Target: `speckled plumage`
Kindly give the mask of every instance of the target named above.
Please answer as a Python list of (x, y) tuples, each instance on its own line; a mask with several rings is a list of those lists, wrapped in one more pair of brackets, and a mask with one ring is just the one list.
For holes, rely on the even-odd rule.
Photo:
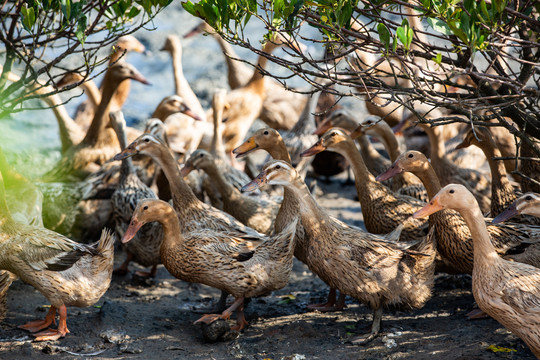
[[(118, 187), (111, 197), (113, 215), (113, 219), (115, 223), (115, 230), (119, 238), (123, 237), (125, 231), (128, 227), (133, 213), (139, 202), (144, 199), (158, 199), (153, 191), (140, 180), (135, 171), (131, 158), (125, 158), (122, 162)], [(144, 226), (138, 233), (132, 241), (125, 245), (128, 252), (133, 256), (133, 260), (143, 266), (153, 266), (161, 263), (160, 253), (160, 249), (163, 237), (163, 233), (160, 225), (156, 223), (151, 223)], [(125, 131), (125, 121), (121, 112), (115, 112), (111, 114), (111, 123), (117, 134), (121, 148), (126, 148), (127, 142)]]
[[(432, 236), (426, 237), (414, 251), (407, 250), (408, 245), (391, 241), (384, 236), (371, 234), (357, 228), (351, 227), (328, 216), (317, 204), (302, 180), (290, 165), (282, 161), (271, 161), (264, 166), (260, 176), (264, 176), (268, 184), (286, 186), (299, 203), (299, 211), (308, 241), (306, 254), (307, 266), (323, 280), (332, 287), (363, 302), (376, 312), (389, 304), (400, 305), (406, 308), (420, 308), (430, 297), (434, 270), (435, 246)], [(378, 328), (378, 320), (374, 318), (374, 325)]]
[[(442, 258), (442, 269), (447, 272), (466, 273), (471, 274), (473, 270), (473, 242), (470, 231), (464, 220), (455, 210), (444, 210), (431, 215), (429, 221), (431, 227), (435, 227), (435, 235), (437, 242), (437, 250)], [(497, 251), (501, 256), (507, 253), (513, 253), (506, 256), (515, 260), (525, 262), (540, 268), (540, 253), (535, 248), (537, 244), (525, 244), (540, 240), (540, 227), (534, 227), (522, 224), (509, 224), (503, 226), (487, 224), (487, 229), (493, 244)], [(408, 151), (398, 157), (392, 168), (396, 167), (403, 171), (408, 171), (413, 173), (421, 179), (425, 186), (430, 197), (434, 196), (441, 188), (437, 175), (427, 158), (421, 153), (417, 151)], [(487, 218), (485, 222), (491, 222)]]
[(480, 308), (516, 335), (525, 341), (536, 357), (540, 357), (540, 269), (522, 263), (505, 260), (499, 257), (491, 242), (481, 211), (474, 196), (462, 185), (451, 184), (441, 189), (422, 213), (427, 215), (441, 208), (448, 208), (456, 210), (463, 216), (472, 234), (474, 245), (474, 267), (472, 275), (473, 282), (472, 286), (475, 299)]
[(350, 163), (354, 173), (357, 192), (361, 206), (365, 224), (368, 231), (375, 234), (384, 234), (391, 231), (402, 223), (404, 227), (401, 238), (405, 242), (424, 238), (428, 231), (428, 225), (426, 220), (413, 219), (412, 214), (423, 206), (422, 202), (414, 198), (396, 194), (376, 180), (367, 168), (352, 139), (342, 130), (335, 128), (327, 131), (315, 146), (320, 146), (342, 154)]
[[(196, 150), (186, 162), (184, 168), (188, 170), (195, 169), (201, 169), (205, 171), (208, 176), (219, 190), (223, 204), (223, 210), (232, 215), (242, 223), (259, 232), (266, 234), (270, 233), (273, 229), (273, 222), (279, 209), (279, 204), (265, 199), (248, 196), (243, 194), (229, 183), (224, 176), (224, 172), (219, 169), (215, 162), (215, 160), (209, 153), (204, 150)], [(247, 180), (244, 185), (249, 182)]]

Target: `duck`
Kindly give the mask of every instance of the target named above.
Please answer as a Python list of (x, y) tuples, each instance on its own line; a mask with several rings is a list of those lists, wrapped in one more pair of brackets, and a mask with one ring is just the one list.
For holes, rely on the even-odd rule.
[(143, 224), (157, 220), (163, 228), (163, 241), (160, 252), (164, 266), (175, 277), (185, 281), (205, 284), (229, 293), (235, 297), (235, 302), (221, 314), (205, 314), (195, 322), (210, 324), (219, 319), (228, 320), (234, 310), (237, 314), (237, 323), (232, 329), (239, 332), (248, 324), (244, 315), (244, 300), (249, 297), (266, 295), (272, 291), (280, 289), (287, 285), (293, 264), (294, 234), (297, 220), (293, 218), (283, 232), (269, 237), (257, 247), (251, 250), (246, 249), (244, 239), (238, 234), (202, 227), (196, 230), (187, 231), (180, 223), (176, 209), (162, 200), (147, 199), (140, 202), (133, 215), (129, 226), (122, 239), (123, 244), (131, 240)]
[[(355, 130), (350, 135), (354, 140), (358, 131), (367, 135), (376, 137), (383, 143), (392, 163), (394, 162), (401, 153), (400, 145), (391, 127), (379, 117), (370, 116), (365, 118)], [(401, 173), (392, 178), (392, 180), (390, 188), (395, 192), (402, 195), (407, 195), (418, 199), (424, 202), (426, 202), (428, 198), (427, 193), (421, 181), (416, 176), (411, 173), (405, 172), (406, 173)]]
[(182, 45), (180, 39), (177, 35), (171, 34), (167, 36), (167, 37), (161, 50), (167, 52), (171, 55), (172, 61), (176, 95), (181, 96), (186, 104), (197, 117), (197, 118), (206, 123), (207, 116), (198, 98), (192, 89), (184, 75), (182, 63)]
[(464, 186), (460, 184), (449, 184), (440, 190), (425, 207), (415, 213), (414, 217), (423, 217), (444, 209), (452, 209), (458, 211), (465, 221), (471, 232), (474, 245), (474, 265), (472, 275), (472, 285), (473, 295), (480, 309), (487, 313), (514, 334), (522, 339), (528, 346), (536, 357), (540, 359), (540, 269), (527, 264), (505, 260), (499, 256), (490, 239), (481, 209), (475, 196)]
[(530, 215), (540, 218), (540, 195), (531, 192), (524, 194), (518, 198), (506, 209), (501, 213), (494, 218), (492, 222), (496, 224), (507, 220), (514, 216), (523, 214)]
[[(350, 111), (346, 109), (340, 109), (335, 111), (329, 116), (323, 120), (316, 130), (314, 134), (321, 136), (331, 128), (335, 127), (343, 129), (349, 134), (353, 134), (353, 139), (358, 142), (363, 159), (370, 172), (375, 176), (379, 174), (387, 168), (391, 164), (389, 160), (380, 154), (374, 147), (366, 134), (361, 130), (360, 123)], [(346, 162), (345, 158), (341, 155), (337, 153), (333, 153), (344, 159), (339, 162)], [(385, 183), (386, 186), (390, 187), (392, 182)], [(323, 151), (315, 156), (325, 153)]]
[[(2, 176), (0, 173), (0, 254), (0, 269), (9, 271), (41, 292), (50, 302), (51, 306), (44, 320), (33, 321), (18, 327), (33, 333), (37, 341), (56, 340), (66, 335), (69, 331), (67, 327), (67, 311), (66, 306), (87, 307), (97, 302), (109, 287), (112, 273), (114, 242), (114, 237), (108, 230), (104, 229), (98, 242), (91, 245), (80, 244), (66, 237), (45, 228), (16, 222), (12, 217), (5, 200), (5, 193)], [(57, 310), (59, 314), (59, 323), (57, 329), (45, 329), (55, 321)]]
[(540, 152), (540, 146), (537, 141), (530, 144), (524, 141), (521, 144), (520, 149), (519, 172), (524, 175), (518, 177), (518, 178), (522, 191), (540, 193), (540, 186), (537, 180), (540, 173), (540, 167), (538, 159)]
[(473, 169), (460, 167), (451, 162), (446, 155), (445, 145), (440, 136), (443, 130), (438, 126), (432, 126), (425, 124), (418, 124), (427, 134), (430, 142), (430, 149), (431, 163), (440, 181), (442, 186), (452, 183), (460, 183), (472, 190), (479, 201), (481, 207), (484, 212), (489, 213), (491, 204), (490, 198), (491, 196), (491, 183), (489, 179), (477, 170)]
[(355, 183), (366, 228), (370, 233), (381, 234), (389, 233), (402, 223), (404, 227), (401, 238), (404, 242), (422, 239), (427, 235), (428, 229), (427, 221), (412, 218), (412, 214), (423, 206), (422, 202), (412, 197), (396, 194), (376, 180), (366, 167), (361, 155), (350, 136), (343, 130), (338, 128), (331, 128), (313, 145), (302, 153), (302, 156), (312, 156), (327, 149), (337, 152), (344, 156), (350, 164), (355, 176)]
[[(118, 185), (111, 198), (113, 218), (115, 223), (115, 231), (119, 239), (122, 238), (129, 225), (132, 215), (138, 203), (144, 199), (157, 199), (155, 193), (144, 183), (138, 177), (131, 158), (127, 158), (122, 161), (120, 169), (120, 177)], [(139, 271), (135, 274), (141, 277), (155, 277), (158, 264), (161, 264), (160, 253), (160, 249), (163, 238), (163, 234), (161, 226), (156, 223), (150, 223), (140, 230), (133, 240), (125, 244), (126, 258), (119, 268), (115, 269), (113, 273), (124, 275), (127, 273), (130, 261), (134, 261), (146, 267), (151, 266), (151, 270), (148, 272)], [(125, 120), (121, 111), (115, 111), (110, 114), (111, 120), (111, 124), (118, 136), (121, 148), (124, 149), (127, 145), (127, 140), (125, 132)]]
[[(285, 161), (273, 160), (265, 164), (260, 174), (250, 183), (245, 186), (245, 190), (266, 184), (284, 186), (290, 190), (299, 205), (299, 215), (309, 241), (306, 258), (308, 267), (324, 281), (344, 294), (349, 295), (370, 307), (373, 311), (373, 320), (370, 334), (352, 340), (352, 344), (364, 344), (375, 338), (379, 333), (383, 307), (390, 305), (398, 305), (404, 308), (421, 308), (430, 297), (433, 283), (435, 251), (435, 246), (432, 236), (427, 236), (420, 243), (408, 244), (398, 243), (384, 236), (372, 234), (348, 225), (329, 216), (317, 203), (301, 178), (291, 165)], [(398, 238), (402, 225), (397, 227), (397, 234), (393, 234), (393, 238)], [(414, 251), (409, 249), (413, 244), (417, 246)]]
[[(264, 150), (269, 153), (273, 159), (284, 161), (292, 165), (289, 153), (281, 135), (276, 129), (268, 128), (262, 128), (257, 131), (241, 145), (233, 150), (233, 154), (239, 157), (245, 156), (256, 150)], [(295, 198), (288, 188), (284, 188), (282, 202), (274, 222), (274, 231), (279, 232), (283, 230), (288, 224), (290, 219), (294, 217), (298, 212), (298, 204)], [(326, 312), (341, 311), (345, 306), (345, 296), (341, 295), (336, 301), (336, 289), (331, 289), (326, 303), (309, 304), (308, 309)], [(306, 263), (307, 239), (301, 220), (298, 223), (295, 235), (295, 243), (294, 256), (303, 263)]]
[[(224, 112), (224, 118), (227, 118), (223, 134), (225, 148), (228, 154), (242, 143), (253, 123), (260, 115), (266, 94), (265, 80), (263, 72), (268, 60), (266, 56), (260, 55), (258, 59), (257, 66), (247, 84), (240, 88), (238, 88), (227, 93), (226, 102), (229, 106)], [(265, 42), (262, 49), (263, 52), (269, 54), (278, 47), (287, 44), (294, 44), (294, 42), (290, 42), (287, 36), (281, 33), (276, 33), (273, 38)], [(234, 157), (230, 159), (234, 163)]]
[(43, 180), (79, 180), (99, 169), (100, 165), (104, 163), (117, 153), (119, 148), (118, 142), (113, 130), (106, 129), (106, 117), (110, 109), (111, 99), (119, 83), (127, 79), (133, 79), (147, 85), (148, 82), (133, 66), (126, 63), (121, 62), (113, 65), (109, 68), (105, 76), (102, 100), (96, 111), (91, 125), (82, 141), (78, 144), (73, 146), (63, 154), (63, 156), (55, 167), (43, 176)]
[(175, 94), (173, 95), (167, 96), (162, 99), (150, 117), (154, 119), (160, 119), (163, 123), (171, 115), (179, 112), (184, 114), (196, 120), (201, 120), (187, 105), (181, 96)]
[(151, 157), (163, 171), (170, 185), (173, 205), (179, 217), (181, 228), (185, 231), (191, 231), (203, 228), (232, 232), (246, 237), (246, 247), (258, 246), (264, 239), (264, 235), (244, 225), (232, 216), (226, 213), (200, 201), (194, 194), (190, 188), (183, 179), (179, 168), (175, 159), (167, 146), (160, 140), (156, 137), (150, 134), (143, 134), (114, 157), (115, 160), (121, 160), (137, 154), (144, 155)]
[[(286, 89), (282, 84), (270, 78), (265, 80), (265, 97), (259, 117), (267, 126), (280, 130), (291, 130), (308, 102), (308, 97), (303, 94)], [(240, 58), (228, 42), (223, 39), (212, 27), (205, 22), (201, 23), (183, 37), (187, 38), (203, 32), (210, 34), (218, 43), (221, 48), (224, 55), (227, 67), (227, 78), (230, 89), (233, 90), (243, 87), (249, 82), (253, 74), (253, 70), (240, 61), (235, 60)]]
[[(459, 143), (456, 148), (465, 148), (473, 145), (481, 149), (487, 158), (491, 173), (491, 199), (490, 216), (495, 217), (501, 213), (517, 199), (518, 195), (507, 176), (506, 168), (503, 161), (496, 159), (502, 157), (501, 152), (495, 142), (490, 130), (485, 127), (475, 127), (473, 131), (472, 127), (466, 134), (460, 145)], [(534, 217), (516, 217), (513, 222), (527, 223), (529, 224), (540, 225), (540, 221)]]
[(187, 176), (194, 169), (203, 170), (217, 187), (220, 193), (223, 206), (222, 210), (234, 216), (237, 220), (259, 232), (265, 234), (271, 233), (273, 229), (273, 222), (279, 210), (279, 204), (269, 200), (245, 195), (227, 181), (221, 169), (219, 169), (213, 156), (204, 150), (196, 150), (185, 163), (181, 171), (183, 177)]
[[(472, 274), (473, 268), (473, 241), (469, 230), (464, 220), (457, 212), (450, 210), (444, 210), (429, 217), (430, 227), (435, 227), (435, 236), (437, 240), (437, 249), (443, 261), (438, 264), (438, 269), (443, 272)], [(534, 266), (540, 267), (540, 253), (535, 249), (537, 245), (528, 243), (534, 243), (540, 236), (539, 227), (523, 224), (507, 224), (493, 225), (489, 224), (490, 219), (486, 219), (488, 232), (491, 238), (493, 245), (501, 256), (511, 260), (524, 262)], [(423, 183), (431, 200), (441, 188), (440, 181), (433, 167), (425, 155), (419, 151), (409, 150), (399, 156), (392, 166), (377, 177), (377, 180), (384, 180), (398, 173), (406, 171), (411, 172), (417, 176)]]
[[(90, 126), (95, 112), (102, 96), (103, 96), (104, 84), (105, 78), (100, 86), (98, 93), (93, 90), (98, 88), (92, 81), (87, 81), (82, 85), (83, 89), (92, 91), (93, 92), (85, 91), (89, 100), (82, 103), (77, 107), (74, 117), (75, 123), (81, 128), (83, 132), (86, 132)], [(108, 64), (111, 66), (119, 62), (125, 62), (124, 55), (132, 51), (142, 53), (146, 50), (144, 45), (138, 39), (131, 35), (125, 35), (120, 37), (112, 47)], [(119, 85), (111, 99), (111, 110), (117, 110), (121, 109), (129, 94), (130, 88), (130, 82), (129, 79)]]
[(9, 288), (14, 279), (14, 275), (9, 272), (4, 270), (0, 270), (0, 322), (3, 322), (7, 314), (8, 309), (7, 304), (7, 296)]

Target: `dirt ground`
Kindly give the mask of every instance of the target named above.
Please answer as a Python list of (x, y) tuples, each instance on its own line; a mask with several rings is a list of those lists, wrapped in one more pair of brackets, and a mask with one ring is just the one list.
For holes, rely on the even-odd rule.
[[(346, 343), (352, 336), (368, 332), (372, 317), (370, 310), (351, 299), (347, 299), (347, 307), (344, 311), (332, 313), (307, 312), (306, 304), (324, 301), (328, 287), (309, 271), (303, 263), (296, 262), (289, 285), (267, 297), (253, 299), (245, 311), (250, 325), (241, 334), (225, 333), (226, 340), (211, 344), (204, 340), (202, 326), (193, 324), (201, 315), (193, 310), (210, 306), (219, 298), (219, 291), (199, 284), (189, 284), (175, 279), (160, 265), (156, 279), (145, 282), (131, 276), (114, 277), (110, 289), (93, 308), (68, 308), (68, 326), (71, 332), (63, 339), (53, 342), (35, 343), (27, 332), (17, 329), (18, 325), (45, 316), (47, 303), (45, 298), (33, 288), (17, 280), (12, 286), (8, 298), (9, 313), (0, 327), (0, 359), (7, 359), (165, 359), (452, 359), (535, 359), (521, 340), (507, 331), (493, 319), (467, 320), (465, 315), (474, 308), (470, 276), (437, 275), (433, 295), (424, 308), (413, 312), (384, 311), (382, 335), (366, 346), (354, 346)], [(316, 194), (320, 203), (333, 215), (354, 225), (362, 225), (360, 209), (355, 197), (354, 185), (343, 185), (344, 177), (327, 184), (318, 180)], [(493, 352), (487, 349), (492, 345), (508, 349), (512, 352)], [(123, 259), (124, 253), (118, 252), (117, 263)]]

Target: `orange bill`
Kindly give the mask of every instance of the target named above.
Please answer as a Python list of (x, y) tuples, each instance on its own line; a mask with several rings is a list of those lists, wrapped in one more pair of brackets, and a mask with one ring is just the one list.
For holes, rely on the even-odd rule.
[(133, 239), (133, 238), (141, 227), (144, 225), (143, 223), (138, 221), (136, 218), (132, 218), (132, 219), (129, 226), (121, 240), (122, 243), (126, 243)]
[(266, 174), (263, 170), (259, 175), (250, 182), (242, 187), (241, 190), (243, 192), (249, 192), (254, 191), (263, 186), (267, 181), (266, 176)]
[(186, 165), (184, 165), (181, 170), (181, 175), (183, 178), (185, 177), (194, 170), (194, 167)]
[(378, 175), (376, 178), (377, 181), (384, 181), (389, 179), (397, 175), (398, 174), (403, 172), (403, 169), (402, 169), (398, 166), (394, 164), (391, 167), (384, 172)]
[(134, 155), (138, 153), (137, 152), (135, 149), (130, 148), (126, 148), (121, 152), (115, 155), (113, 159), (116, 160), (122, 160)]
[(326, 147), (323, 145), (321, 140), (320, 140), (308, 149), (301, 153), (300, 156), (305, 157), (307, 157), (315, 155), (321, 152), (326, 150)]
[(251, 137), (246, 141), (242, 144), (233, 150), (232, 153), (236, 155), (236, 159), (242, 157), (246, 155), (250, 152), (254, 150), (258, 147), (253, 138)]
[(426, 217), (434, 213), (444, 209), (444, 207), (443, 206), (439, 204), (437, 195), (427, 204), (427, 205), (413, 214), (413, 218), (419, 218)]

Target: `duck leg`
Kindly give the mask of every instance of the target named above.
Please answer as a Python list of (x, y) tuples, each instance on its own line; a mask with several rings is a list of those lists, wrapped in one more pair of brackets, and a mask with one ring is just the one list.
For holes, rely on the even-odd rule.
[(368, 334), (352, 339), (351, 342), (354, 345), (364, 345), (368, 343), (374, 339), (378, 334), (380, 330), (380, 326), (382, 317), (382, 307), (377, 308), (379, 309), (374, 310), (373, 316), (373, 320), (371, 330), (372, 331)]
[(127, 274), (128, 272), (128, 266), (131, 261), (132, 261), (133, 257), (133, 253), (132, 253), (128, 250), (126, 250), (127, 254), (125, 261), (116, 269), (113, 270), (113, 274), (123, 276)]
[(157, 272), (157, 265), (154, 265), (149, 272), (145, 271), (136, 271), (135, 274), (136, 275), (143, 278), (155, 277)]
[(326, 303), (312, 304), (307, 306), (308, 309), (323, 312), (327, 312), (340, 311), (347, 306), (345, 306), (345, 295), (341, 293), (338, 300), (336, 304), (336, 288), (330, 288), (327, 301)]
[(242, 318), (243, 316), (243, 308), (244, 298), (240, 297), (236, 298), (232, 305), (220, 314), (204, 314), (201, 318), (194, 322), (194, 324), (201, 322), (203, 322), (208, 325), (219, 319), (228, 320), (233, 312), (240, 307), (242, 308)]
[(57, 329), (48, 329), (38, 333), (34, 334), (35, 338), (35, 341), (46, 341), (51, 340), (53, 341), (65, 336), (69, 331), (67, 327), (67, 310), (65, 305), (58, 308), (59, 316), (59, 321)]
[(485, 318), (489, 318), (490, 316), (482, 310), (480, 309), (475, 309), (473, 310), (467, 314), (466, 315), (468, 320), (480, 319)]
[(51, 306), (44, 320), (38, 320), (26, 323), (26, 324), (18, 326), (18, 328), (34, 333), (46, 328), (49, 326), (54, 323), (56, 326), (56, 308), (53, 306)]
[(231, 330), (239, 332), (243, 330), (247, 325), (249, 325), (246, 319), (245, 320), (244, 307), (244, 303), (243, 301), (239, 307), (238, 307), (236, 311), (237, 317), (237, 323), (235, 326), (231, 327)]

